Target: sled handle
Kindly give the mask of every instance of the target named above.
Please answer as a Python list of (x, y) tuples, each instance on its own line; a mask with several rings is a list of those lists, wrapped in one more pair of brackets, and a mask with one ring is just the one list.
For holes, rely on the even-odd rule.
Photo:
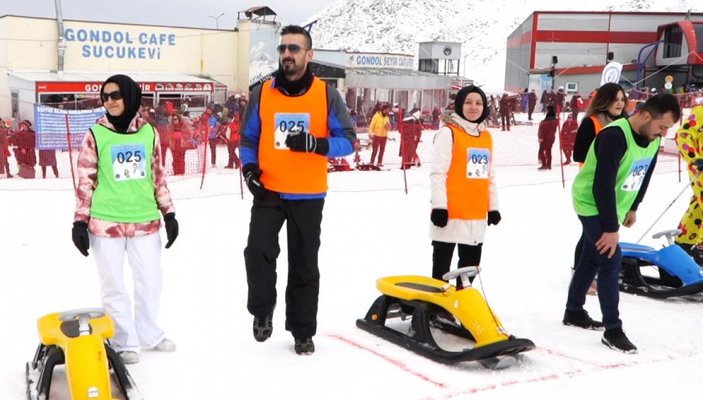
[(670, 245), (674, 244), (674, 238), (680, 235), (683, 232), (679, 229), (670, 229), (672, 230), (668, 230), (657, 232), (651, 236), (655, 239), (661, 238), (659, 237), (665, 236), (668, 243)]
[(459, 277), (464, 287), (470, 287), (471, 285), (469, 278), (473, 277), (477, 275), (479, 271), (479, 266), (467, 266), (469, 267), (464, 267), (453, 270), (446, 273), (442, 276), (442, 280), (448, 281), (457, 277)]
[(78, 320), (79, 324), (79, 334), (81, 336), (90, 334), (90, 327), (88, 323), (88, 319), (94, 319), (103, 317), (105, 315), (105, 311), (101, 308), (83, 308), (79, 309), (76, 309), (63, 312), (59, 316), (59, 320), (63, 322), (73, 321)]

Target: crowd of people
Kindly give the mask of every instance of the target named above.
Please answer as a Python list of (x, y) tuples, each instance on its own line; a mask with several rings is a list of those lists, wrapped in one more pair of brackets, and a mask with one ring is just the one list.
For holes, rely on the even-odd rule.
[[(41, 171), (42, 178), (47, 178), (47, 169), (50, 168), (55, 178), (59, 177), (56, 154), (56, 151), (52, 149), (42, 149), (37, 151), (36, 146), (36, 134), (32, 127), (32, 123), (27, 120), (19, 120), (13, 119), (8, 121), (0, 120), (0, 178), (11, 178), (16, 175), (21, 178), (32, 179), (36, 177), (36, 165), (39, 164)], [(14, 156), (16, 168), (13, 175), (10, 165), (10, 161)]]
[(140, 113), (144, 119), (155, 127), (158, 133), (162, 153), (161, 162), (165, 166), (167, 152), (171, 151), (172, 169), (174, 175), (183, 175), (186, 171), (186, 154), (189, 150), (193, 150), (197, 156), (196, 172), (202, 172), (206, 165), (208, 151), (210, 155), (209, 162), (212, 168), (217, 167), (217, 145), (223, 145), (227, 147), (228, 159), (224, 167), (228, 169), (236, 169), (241, 167), (238, 151), (240, 143), (239, 129), (242, 114), (247, 102), (245, 98), (238, 96), (230, 98), (224, 107), (217, 104), (210, 104), (200, 116), (192, 116), (187, 109), (174, 110), (167, 106), (159, 106), (155, 108), (142, 107)]

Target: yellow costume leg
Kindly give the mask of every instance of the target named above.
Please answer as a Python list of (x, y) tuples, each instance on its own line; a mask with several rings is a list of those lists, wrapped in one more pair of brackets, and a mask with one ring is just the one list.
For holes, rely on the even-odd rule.
[(681, 244), (696, 245), (703, 242), (703, 185), (700, 180), (696, 176), (689, 174), (691, 179), (696, 179), (695, 183), (692, 187), (694, 192), (687, 210), (681, 219), (678, 228), (683, 232), (677, 237), (676, 242)]

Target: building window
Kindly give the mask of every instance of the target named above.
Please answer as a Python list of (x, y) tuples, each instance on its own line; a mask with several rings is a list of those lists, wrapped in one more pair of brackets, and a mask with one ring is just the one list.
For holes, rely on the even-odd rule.
[(19, 93), (16, 91), (12, 91), (11, 94), (11, 103), (12, 115), (14, 116), (16, 112), (19, 112)]
[(664, 34), (664, 58), (671, 58), (680, 57), (682, 48), (683, 38), (683, 33), (681, 29), (678, 25), (667, 27)]
[(698, 49), (696, 50), (700, 53), (703, 53), (703, 23), (696, 23), (698, 24), (694, 24), (695, 36), (697, 40), (698, 45)]
[(438, 74), (439, 70), (439, 66), (437, 60), (431, 59), (423, 59), (419, 60), (419, 71), (432, 73), (437, 74)]

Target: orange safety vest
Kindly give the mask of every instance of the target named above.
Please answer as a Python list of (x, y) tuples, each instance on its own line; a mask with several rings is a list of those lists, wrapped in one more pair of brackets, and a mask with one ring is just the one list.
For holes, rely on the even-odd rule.
[(261, 122), (261, 131), (259, 145), (259, 162), (263, 173), (260, 179), (266, 188), (279, 193), (306, 194), (315, 194), (327, 192), (327, 158), (318, 154), (290, 151), (285, 145), (285, 138), (293, 128), (301, 128), (318, 138), (327, 138), (329, 134), (327, 124), (328, 113), (327, 106), (327, 90), (325, 82), (315, 77), (311, 86), (305, 94), (295, 97), (287, 96), (272, 86), (273, 79), (262, 84), (259, 113)]
[(595, 128), (595, 135), (593, 136), (597, 136), (603, 128), (603, 127), (600, 121), (595, 115), (591, 115), (589, 118), (591, 119), (594, 124)]
[(450, 219), (474, 220), (486, 218), (489, 206), (490, 186), (489, 178), (492, 166), (492, 139), (488, 131), (482, 131), (477, 137), (468, 134), (461, 129), (453, 125), (447, 125), (452, 130), (453, 140), (452, 160), (448, 171), (446, 185), (447, 191), (448, 214)]
[[(595, 115), (591, 115), (589, 118), (591, 119), (594, 125), (595, 132), (594, 137), (598, 135), (603, 128), (603, 126), (600, 121)], [(578, 166), (579, 164), (579, 169), (583, 168), (584, 163), (579, 161)]]

